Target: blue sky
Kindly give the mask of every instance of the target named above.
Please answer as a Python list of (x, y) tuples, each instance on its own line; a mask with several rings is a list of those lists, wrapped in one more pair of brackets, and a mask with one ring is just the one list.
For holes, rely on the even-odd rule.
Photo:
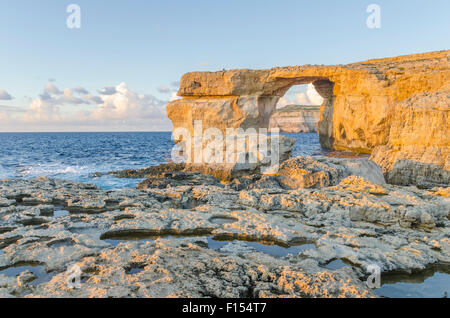
[[(287, 65), (348, 63), (373, 58), (447, 49), (450, 38), (450, 0), (382, 0), (376, 1), (348, 0), (344, 1), (324, 0), (307, 1), (297, 0), (157, 0), (70, 0), (0, 0), (0, 131), (119, 130), (170, 130), (170, 123), (164, 116), (164, 105), (176, 89), (173, 84), (186, 72), (199, 70), (210, 71), (235, 68), (267, 68)], [(381, 6), (381, 29), (370, 29), (366, 27), (367, 7), (371, 2)], [(72, 3), (78, 4), (81, 9), (81, 29), (67, 29), (67, 6)], [(116, 94), (102, 96), (100, 92), (105, 87), (115, 87)], [(86, 99), (87, 91), (91, 102), (85, 104)]]

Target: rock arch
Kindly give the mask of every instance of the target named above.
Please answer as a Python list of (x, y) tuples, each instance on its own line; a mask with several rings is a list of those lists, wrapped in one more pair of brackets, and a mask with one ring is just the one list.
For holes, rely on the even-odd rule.
[[(322, 147), (364, 153), (371, 153), (381, 147), (387, 147), (395, 160), (404, 157), (420, 161), (433, 163), (449, 167), (449, 127), (447, 122), (449, 109), (448, 95), (450, 84), (450, 50), (374, 60), (344, 65), (320, 66), (309, 65), (286, 67), (280, 67), (264, 70), (251, 70), (245, 69), (214, 72), (194, 72), (183, 75), (178, 94), (183, 98), (167, 104), (167, 113), (175, 128), (182, 127), (192, 131), (194, 120), (202, 120), (203, 128), (216, 127), (223, 131), (227, 128), (255, 128), (268, 126), (270, 116), (275, 108), (278, 101), (292, 85), (312, 83), (325, 101), (321, 109), (321, 119), (319, 125), (319, 134)], [(377, 150), (377, 161), (384, 166), (392, 166), (392, 160), (382, 156), (389, 151), (383, 150), (381, 154)], [(425, 109), (430, 119), (414, 122)], [(411, 122), (405, 123), (399, 117), (400, 112), (403, 118), (409, 118)], [(439, 139), (435, 136), (439, 130)], [(439, 100), (439, 105), (432, 104)]]

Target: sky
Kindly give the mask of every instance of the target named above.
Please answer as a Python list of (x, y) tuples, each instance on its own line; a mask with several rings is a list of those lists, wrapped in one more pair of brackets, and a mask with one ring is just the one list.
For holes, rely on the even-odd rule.
[[(344, 1), (326, 0), (73, 0), (0, 0), (0, 131), (168, 131), (172, 127), (165, 113), (165, 104), (175, 97), (181, 75), (191, 71), (210, 71), (239, 68), (261, 69), (279, 66), (310, 64), (343, 64), (377, 58), (449, 49), (450, 31), (450, 0), (348, 0)], [(377, 4), (380, 9), (380, 28), (369, 28), (366, 21), (372, 12), (367, 13), (367, 6)], [(71, 3), (80, 7), (80, 28), (68, 28), (67, 20), (73, 12), (66, 12)]]

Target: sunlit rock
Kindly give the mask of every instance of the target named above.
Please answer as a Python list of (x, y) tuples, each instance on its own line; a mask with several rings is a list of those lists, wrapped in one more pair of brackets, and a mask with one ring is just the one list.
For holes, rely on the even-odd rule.
[(312, 83), (324, 100), (320, 113), (318, 132), (322, 146), (330, 149), (351, 151), (370, 154), (375, 150), (372, 159), (387, 171), (391, 170), (397, 160), (404, 159), (439, 165), (443, 169), (449, 171), (449, 139), (450, 134), (448, 122), (449, 100), (448, 84), (450, 80), (450, 51), (442, 51), (373, 60), (345, 65), (319, 66), (306, 65), (302, 66), (280, 67), (264, 70), (234, 70), (215, 72), (201, 72), (187, 73), (182, 78), (178, 94), (183, 98), (169, 103), (167, 107), (167, 113), (175, 129), (184, 128), (193, 133), (194, 121), (202, 121), (204, 130), (212, 126), (224, 132), (228, 128), (266, 128), (280, 98), (294, 85)]

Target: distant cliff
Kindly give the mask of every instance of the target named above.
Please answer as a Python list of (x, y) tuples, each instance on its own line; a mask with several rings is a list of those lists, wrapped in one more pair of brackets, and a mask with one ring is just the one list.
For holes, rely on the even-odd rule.
[(270, 119), (269, 128), (271, 131), (275, 128), (279, 128), (280, 132), (293, 133), (298, 133), (317, 132), (317, 124), (320, 119), (320, 106), (289, 105), (282, 108), (276, 110)]

